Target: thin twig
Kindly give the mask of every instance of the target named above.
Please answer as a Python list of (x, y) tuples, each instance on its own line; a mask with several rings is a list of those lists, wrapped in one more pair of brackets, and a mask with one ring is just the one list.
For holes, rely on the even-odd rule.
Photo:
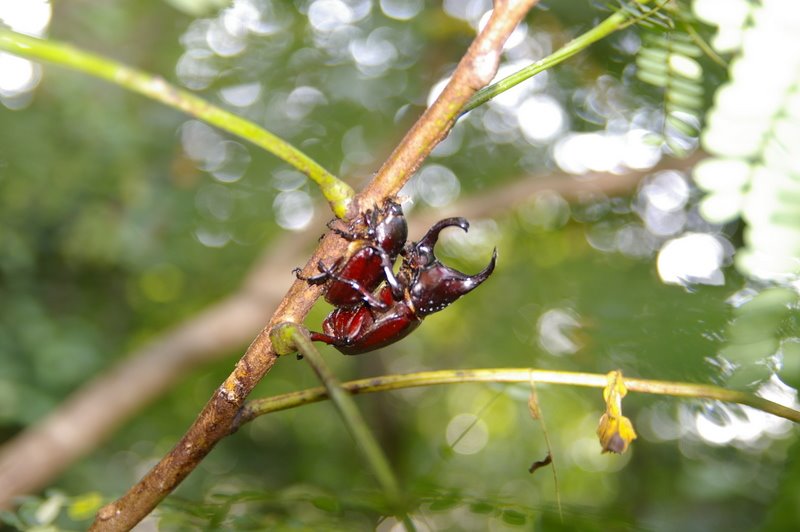
[[(491, 368), (487, 369), (465, 369), (443, 370), (379, 376), (342, 383), (342, 387), (353, 395), (436, 385), (478, 382), (505, 383), (542, 383), (600, 388), (608, 386), (608, 376), (603, 374), (542, 370), (530, 368)], [(623, 378), (628, 391), (700, 399), (707, 399), (742, 404), (800, 424), (800, 412), (750, 393), (728, 389), (713, 385), (630, 378)], [(325, 388), (318, 387), (247, 402), (239, 417), (239, 426), (262, 415), (328, 399)]]
[(26, 58), (43, 60), (79, 71), (111, 82), (130, 90), (141, 94), (195, 117), (252, 143), (280, 158), (306, 175), (318, 184), (324, 197), (328, 200), (334, 213), (340, 217), (344, 217), (354, 193), (350, 186), (337, 178), (308, 156), (284, 140), (256, 124), (216, 106), (188, 91), (177, 88), (162, 78), (80, 49), (68, 44), (27, 36), (0, 27), (0, 49)]
[(527, 66), (503, 79), (478, 91), (461, 110), (461, 115), (483, 104), (504, 92), (539, 73), (556, 65), (575, 55), (601, 39), (624, 27), (632, 14), (623, 9), (615, 13), (590, 30), (569, 42), (548, 56)]
[(291, 340), (298, 351), (310, 365), (322, 383), (342, 418), (345, 426), (350, 432), (353, 437), (386, 496), (387, 500), (401, 522), (410, 522), (403, 507), (402, 499), (398, 483), (386, 456), (357, 407), (351, 396), (342, 388), (340, 383), (311, 341), (305, 328), (292, 324), (285, 324), (290, 330)]

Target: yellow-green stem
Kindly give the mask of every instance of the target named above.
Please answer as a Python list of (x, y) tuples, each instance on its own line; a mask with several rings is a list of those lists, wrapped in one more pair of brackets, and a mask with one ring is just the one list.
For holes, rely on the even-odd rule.
[(351, 433), (394, 510), (398, 513), (398, 517), (408, 528), (411, 522), (401, 509), (401, 498), (398, 484), (389, 462), (349, 393), (344, 390), (339, 382), (311, 341), (305, 328), (295, 324), (285, 323), (279, 325), (284, 335), (290, 330), (294, 346), (310, 365), (323, 384), (326, 395), (330, 397), (343, 419), (345, 425)]
[[(456, 370), (444, 370), (374, 377), (343, 383), (342, 388), (352, 394), (370, 393), (414, 387), (472, 382), (499, 382), (506, 383), (533, 382), (602, 388), (607, 385), (607, 375), (601, 374), (539, 370), (528, 368), (494, 368), (490, 369)], [(749, 393), (727, 389), (712, 385), (640, 379), (625, 378), (624, 383), (629, 391), (636, 392), (716, 400), (741, 404), (800, 423), (800, 412)], [(272, 397), (253, 400), (245, 405), (240, 417), (240, 423), (244, 423), (262, 415), (324, 400), (328, 397), (324, 388), (314, 388)]]
[(601, 39), (622, 28), (633, 18), (633, 14), (623, 9), (615, 13), (590, 30), (571, 41), (550, 55), (489, 86), (485, 87), (477, 92), (473, 96), (461, 110), (461, 115), (485, 103), (491, 99), (539, 73), (552, 67), (575, 55)]
[(337, 178), (308, 156), (287, 142), (260, 126), (211, 104), (198, 96), (170, 84), (162, 78), (82, 50), (68, 44), (23, 35), (0, 27), (0, 49), (29, 59), (42, 60), (66, 67), (106, 80), (170, 106), (255, 144), (283, 160), (306, 175), (318, 184), (336, 216), (344, 218), (354, 191), (349, 185)]

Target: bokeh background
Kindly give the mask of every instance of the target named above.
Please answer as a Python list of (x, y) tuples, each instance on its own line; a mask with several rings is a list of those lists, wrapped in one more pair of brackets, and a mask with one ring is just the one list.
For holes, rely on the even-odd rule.
[[(800, 378), (800, 337), (797, 317), (800, 244), (800, 8), (792, 1), (673, 1), (660, 13), (611, 37), (464, 116), (402, 192), (414, 239), (443, 215), (464, 215), (473, 223), (468, 235), (446, 233), (437, 251), (446, 263), (474, 273), (498, 247), (498, 269), (484, 286), (426, 322), (410, 338), (374, 354), (347, 358), (326, 347), (323, 353), (341, 379), (432, 369), (492, 367), (528, 367), (605, 373), (619, 367), (628, 376), (710, 383), (750, 390), (791, 407)], [(238, 339), (210, 343), (204, 356), (186, 359), (176, 380), (84, 455), (2, 517), (10, 527), (50, 526), (81, 530), (101, 500), (119, 496), (172, 447), (257, 332), (292, 279), (291, 268), (304, 263), (330, 215), (317, 190), (302, 174), (251, 145), (121, 88), (51, 65), (41, 66), (0, 52), (0, 441), (8, 445), (84, 386), (235, 293), (257, 300), (236, 322), (245, 324)], [(418, 510), (413, 515), (421, 530), (581, 529), (586, 530), (788, 530), (800, 524), (800, 449), (792, 423), (746, 408), (706, 401), (629, 394), (623, 406), (640, 434), (628, 454), (603, 456), (594, 433), (604, 405), (599, 390), (537, 385), (544, 425), (528, 414), (529, 386), (463, 384), (364, 396), (357, 399)], [(17, 31), (62, 40), (157, 74), (277, 133), (357, 188), (364, 184), (443, 85), (492, 5), (488, 1), (356, 0), (171, 0), (167, 1), (15, 0), (0, 3), (0, 19)], [(261, 417), (224, 441), (143, 526), (162, 529), (367, 529), (378, 524), (377, 490), (331, 404), (321, 403)], [(540, 59), (619, 9), (640, 9), (620, 2), (542, 1), (507, 43), (500, 77)], [(317, 385), (306, 363), (282, 359), (252, 395), (259, 398)], [(546, 426), (556, 467), (528, 474), (530, 464), (548, 454), (542, 427)], [(316, 329), (330, 308), (320, 301), (306, 323)]]

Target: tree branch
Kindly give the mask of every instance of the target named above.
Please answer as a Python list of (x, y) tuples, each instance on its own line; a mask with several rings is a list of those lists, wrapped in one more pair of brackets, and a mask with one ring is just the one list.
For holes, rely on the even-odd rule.
[[(265, 328), (259, 334), (237, 364), (235, 369), (216, 391), (187, 432), (173, 449), (122, 497), (99, 511), (91, 530), (128, 530), (141, 520), (191, 472), (219, 441), (230, 433), (235, 418), (252, 389), (270, 370), (277, 359), (270, 342), (269, 333), (275, 325), (285, 322), (301, 323), (323, 289), (298, 280), (294, 283)], [(493, 14), (460, 63), (448, 86), (434, 105), (425, 113), (393, 153), (389, 161), (359, 197), (358, 205), (370, 206), (396, 193), (434, 146), (450, 129), (459, 110), (474, 93), (494, 77), (505, 40), (536, 0), (497, 0)], [(345, 242), (329, 233), (306, 265), (307, 272), (320, 260), (341, 256), (345, 249)]]
[(370, 205), (383, 198), (394, 196), (427, 157), (433, 148), (446, 137), (464, 106), (479, 89), (491, 82), (497, 72), (504, 43), (519, 22), (538, 0), (496, 0), (494, 10), (485, 26), (458, 65), (449, 82), (432, 106), (428, 108), (402, 140), (358, 198), (362, 205)]

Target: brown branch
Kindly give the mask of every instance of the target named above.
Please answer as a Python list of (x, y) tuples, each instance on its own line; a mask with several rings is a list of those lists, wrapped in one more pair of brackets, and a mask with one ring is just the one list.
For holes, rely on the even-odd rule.
[(433, 148), (446, 137), (459, 115), (461, 109), (476, 91), (491, 82), (497, 72), (504, 43), (519, 22), (539, 0), (495, 0), (494, 11), (478, 37), (472, 44), (458, 65), (446, 87), (431, 107), (427, 109), (402, 140), (358, 198), (361, 204), (368, 206), (384, 198), (394, 196), (427, 157)]
[[(277, 361), (268, 335), (274, 326), (285, 321), (301, 323), (322, 289), (297, 280), (291, 287), (268, 324), (255, 339), (230, 375), (214, 393), (195, 421), (175, 447), (120, 499), (102, 508), (92, 526), (92, 530), (128, 530), (141, 520), (191, 472), (219, 441), (230, 433), (236, 415), (251, 391)], [(484, 28), (470, 47), (444, 92), (403, 140), (373, 181), (359, 198), (359, 205), (369, 206), (397, 192), (430, 151), (448, 133), (458, 111), (474, 92), (494, 77), (505, 40), (536, 0), (498, 0), (492, 15)], [(345, 249), (345, 242), (329, 233), (306, 265), (307, 272), (320, 260), (341, 256)]]
[(46, 417), (5, 444), (0, 450), (0, 508), (9, 506), (15, 496), (31, 493), (44, 486), (75, 460), (91, 451), (123, 422), (150, 402), (164, 393), (192, 367), (218, 359), (253, 338), (280, 300), (292, 280), (291, 269), (299, 264), (318, 235), (318, 229), (311, 229), (300, 235), (294, 233), (285, 235), (272, 244), (271, 249), (253, 267), (238, 290), (157, 337), (125, 357), (113, 367), (83, 386)]

